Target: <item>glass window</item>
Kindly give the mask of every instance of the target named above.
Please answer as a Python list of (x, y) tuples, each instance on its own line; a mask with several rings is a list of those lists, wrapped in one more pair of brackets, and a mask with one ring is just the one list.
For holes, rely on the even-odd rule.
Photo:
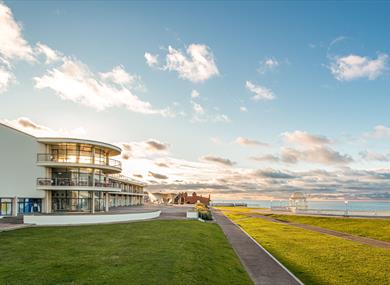
[(18, 213), (37, 213), (41, 212), (42, 200), (42, 199), (21, 198), (20, 198), (18, 198)]
[(7, 216), (12, 215), (12, 199), (10, 198), (0, 198), (0, 215), (3, 216)]
[(52, 191), (52, 207), (53, 211), (80, 211), (82, 212), (87, 211), (91, 211), (91, 194), (87, 191)]

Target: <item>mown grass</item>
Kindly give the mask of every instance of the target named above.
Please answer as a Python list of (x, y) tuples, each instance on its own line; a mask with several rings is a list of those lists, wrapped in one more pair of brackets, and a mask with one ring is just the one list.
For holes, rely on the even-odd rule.
[(219, 206), (217, 207), (213, 207), (215, 208), (225, 212), (227, 211), (231, 212), (244, 214), (247, 213), (252, 213), (261, 210), (265, 210), (265, 208), (255, 208), (241, 207), (223, 206)]
[(237, 223), (298, 277), (306, 284), (376, 284), (380, 285), (385, 284), (390, 284), (390, 251), (365, 245), (335, 237), (318, 233), (287, 225), (266, 221), (262, 219), (249, 217), (245, 218), (236, 209), (235, 213), (230, 211), (225, 211), (225, 214), (231, 219)]
[(323, 217), (294, 215), (272, 214), (268, 212), (262, 212), (260, 208), (230, 207), (217, 207), (221, 210), (227, 212), (245, 215), (253, 213), (253, 214), (258, 213), (272, 217), (280, 220), (298, 223), (311, 225), (347, 233), (354, 235), (390, 242), (390, 219), (365, 218)]
[(0, 284), (251, 284), (249, 277), (217, 224), (202, 223), (195, 221), (149, 221), (125, 224), (64, 227), (30, 228), (0, 233)]
[(356, 235), (390, 242), (390, 219), (374, 219), (352, 218), (326, 217), (299, 216), (295, 215), (286, 215), (272, 214), (268, 216), (282, 220), (304, 224), (312, 225), (320, 227)]

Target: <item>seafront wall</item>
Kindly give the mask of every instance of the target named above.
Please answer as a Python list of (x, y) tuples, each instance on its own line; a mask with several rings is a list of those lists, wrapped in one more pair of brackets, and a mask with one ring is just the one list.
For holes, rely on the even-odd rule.
[(154, 212), (136, 213), (116, 214), (108, 215), (110, 214), (98, 215), (28, 215), (24, 216), (24, 224), (47, 225), (70, 225), (93, 224), (99, 224), (121, 222), (134, 221), (151, 219), (160, 217), (161, 211), (152, 211)]

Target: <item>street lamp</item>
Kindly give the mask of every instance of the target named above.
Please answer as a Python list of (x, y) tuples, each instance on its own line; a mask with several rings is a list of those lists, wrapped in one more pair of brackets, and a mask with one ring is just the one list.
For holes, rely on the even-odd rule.
[(348, 216), (348, 200), (346, 200), (344, 201), (345, 205), (345, 216)]
[(272, 210), (272, 205), (273, 199), (271, 199), (270, 202), (270, 210)]

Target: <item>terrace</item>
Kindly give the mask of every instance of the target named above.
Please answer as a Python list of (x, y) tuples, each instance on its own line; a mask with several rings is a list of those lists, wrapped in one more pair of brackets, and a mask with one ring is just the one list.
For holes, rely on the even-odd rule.
[(116, 193), (121, 191), (120, 187), (110, 182), (104, 182), (94, 181), (96, 182), (82, 180), (78, 179), (68, 178), (37, 178), (37, 189), (42, 190), (53, 190), (76, 191), (100, 191)]
[(87, 155), (81, 155), (77, 152), (71, 153), (67, 152), (66, 155), (49, 153), (41, 153), (37, 154), (37, 163), (42, 166), (57, 166), (62, 165), (77, 166), (84, 165), (90, 167), (108, 170), (108, 171), (113, 172), (120, 172), (122, 167), (121, 162), (117, 160), (91, 154)]

